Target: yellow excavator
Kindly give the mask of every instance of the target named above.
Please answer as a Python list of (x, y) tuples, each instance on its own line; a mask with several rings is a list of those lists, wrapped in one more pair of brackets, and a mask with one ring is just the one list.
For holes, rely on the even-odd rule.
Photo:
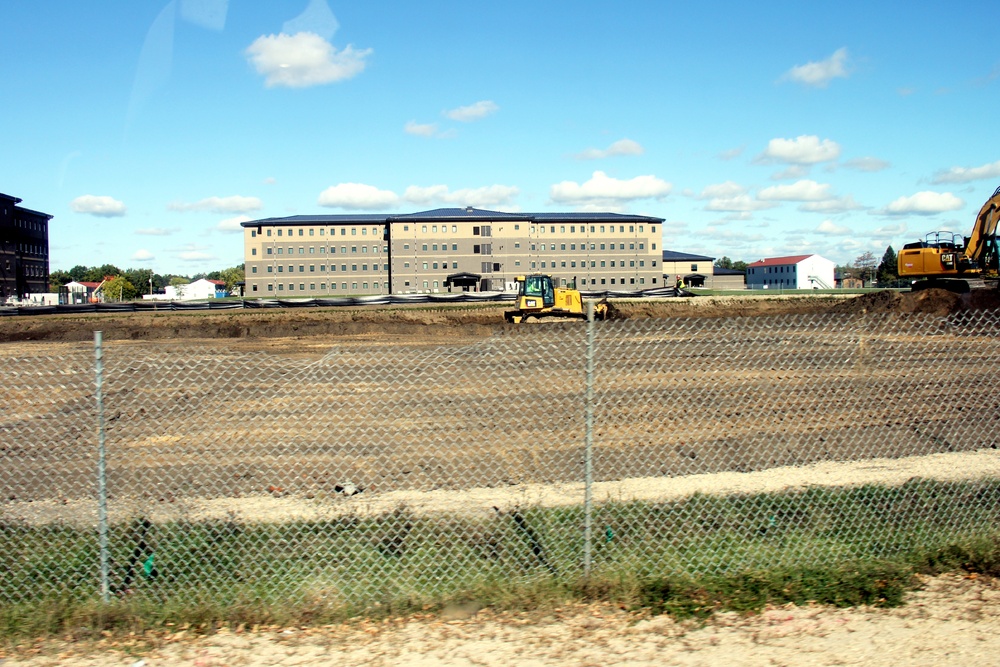
[[(532, 322), (542, 318), (563, 318), (586, 319), (586, 312), (580, 292), (576, 289), (556, 287), (551, 276), (540, 274), (515, 277), (518, 288), (517, 293), (516, 308), (505, 312), (505, 320), (510, 323)], [(594, 320), (603, 320), (608, 316), (609, 305), (606, 299), (594, 303)]]
[(981, 208), (970, 236), (965, 238), (960, 234), (944, 231), (930, 232), (923, 241), (906, 244), (897, 256), (899, 277), (913, 279), (912, 289), (916, 291), (936, 287), (959, 293), (989, 286), (987, 282), (996, 284), (998, 280), (998, 250), (996, 236), (997, 227), (1000, 222), (1000, 186)]

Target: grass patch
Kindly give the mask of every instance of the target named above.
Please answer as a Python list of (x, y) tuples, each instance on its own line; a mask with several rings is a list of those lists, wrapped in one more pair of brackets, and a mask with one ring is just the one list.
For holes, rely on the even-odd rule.
[(467, 602), (509, 610), (542, 608), (568, 601), (603, 600), (677, 616), (703, 618), (719, 610), (754, 611), (768, 604), (897, 605), (918, 583), (917, 575), (960, 570), (1000, 577), (1000, 481), (944, 482), (913, 480), (899, 487), (818, 488), (775, 494), (719, 496), (696, 495), (677, 503), (609, 502), (596, 504), (592, 572), (583, 577), (582, 507), (527, 508), (486, 517), (422, 515), (401, 506), (386, 515), (279, 524), (247, 524), (234, 515), (228, 520), (145, 524), (140, 520), (114, 527), (110, 536), (112, 602), (100, 602), (99, 555), (95, 531), (70, 526), (0, 523), (0, 641), (42, 636), (94, 637), (103, 632), (124, 633), (187, 627), (327, 624), (360, 615), (383, 616), (432, 611)]

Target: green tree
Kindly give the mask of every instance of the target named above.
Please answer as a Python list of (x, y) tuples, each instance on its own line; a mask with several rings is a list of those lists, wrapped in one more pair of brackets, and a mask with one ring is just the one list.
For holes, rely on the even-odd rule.
[(884, 285), (889, 284), (899, 279), (898, 273), (897, 256), (890, 244), (887, 248), (877, 269), (876, 274), (878, 283)]
[(168, 285), (176, 287), (189, 284), (191, 280), (187, 278), (182, 276), (173, 275), (169, 278)]
[(859, 271), (859, 276), (863, 282), (866, 280), (870, 281), (874, 279), (874, 274), (876, 266), (876, 260), (874, 255), (871, 251), (866, 251), (855, 259), (854, 266)]
[(240, 264), (240, 265), (224, 269), (219, 272), (219, 276), (217, 279), (225, 281), (226, 289), (229, 293), (233, 293), (237, 283), (245, 280), (244, 264)]
[(90, 268), (82, 265), (76, 265), (70, 269), (68, 273), (71, 277), (73, 281), (83, 281)]
[(135, 300), (137, 293), (136, 288), (128, 279), (121, 275), (119, 275), (106, 281), (101, 288), (104, 295), (104, 301), (108, 302), (115, 301), (124, 301)]
[(135, 288), (140, 293), (149, 293), (150, 289), (150, 282), (153, 277), (153, 272), (149, 269), (141, 269), (129, 268), (122, 274)]
[(745, 273), (748, 266), (747, 262), (740, 260), (733, 262), (731, 267), (733, 270), (737, 270)]
[(84, 277), (84, 280), (90, 282), (100, 282), (110, 276), (119, 276), (123, 271), (114, 265), (106, 264), (99, 267), (90, 267)]
[(723, 257), (716, 259), (713, 266), (720, 268), (731, 269), (733, 268), (733, 261), (727, 256), (723, 256)]
[(73, 279), (69, 272), (61, 270), (56, 270), (49, 273), (49, 288), (51, 292), (57, 293), (60, 287), (72, 281)]

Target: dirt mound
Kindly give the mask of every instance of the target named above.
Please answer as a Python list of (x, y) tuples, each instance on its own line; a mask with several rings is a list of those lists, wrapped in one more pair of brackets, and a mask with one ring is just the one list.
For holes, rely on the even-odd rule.
[(845, 314), (872, 313), (914, 313), (944, 316), (965, 311), (1000, 309), (1000, 290), (992, 289), (978, 289), (966, 294), (958, 294), (942, 289), (932, 288), (914, 292), (898, 292), (884, 291), (868, 293), (838, 304), (831, 308), (829, 312)]

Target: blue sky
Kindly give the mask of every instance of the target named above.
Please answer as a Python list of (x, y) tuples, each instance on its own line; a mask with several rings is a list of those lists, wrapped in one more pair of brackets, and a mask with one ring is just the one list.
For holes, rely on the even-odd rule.
[(602, 210), (664, 217), (663, 248), (751, 262), (767, 256), (818, 253), (842, 265), (869, 251), (880, 254), (938, 229), (968, 232), (978, 209), (1000, 184), (1000, 148), (994, 110), (1000, 100), (1000, 64), (989, 3), (817, 2), (478, 2), (338, 2), (334, 0), (109, 0), (90, 2), (10, 0), (3, 9), (8, 32), (0, 43), (4, 144), (0, 191), (23, 199), (23, 206), (51, 213), (50, 268), (107, 264), (189, 275), (242, 262), (241, 220), (288, 215), (415, 211), (465, 205), (504, 211)]

